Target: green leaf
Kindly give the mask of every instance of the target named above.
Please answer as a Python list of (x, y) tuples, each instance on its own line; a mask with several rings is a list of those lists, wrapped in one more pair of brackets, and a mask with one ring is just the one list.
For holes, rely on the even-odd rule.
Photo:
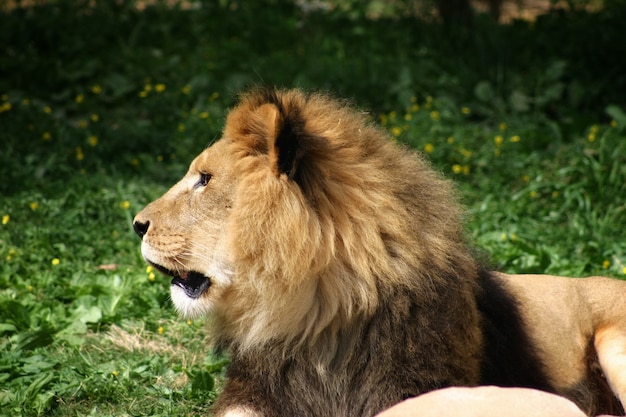
[(30, 313), (26, 307), (14, 300), (8, 300), (0, 304), (0, 317), (2, 317), (5, 324), (13, 324), (17, 330), (24, 330), (29, 328), (31, 323)]
[(493, 100), (495, 94), (491, 85), (488, 81), (481, 81), (474, 87), (474, 93), (477, 98), (481, 101), (485, 102), (489, 102)]
[(605, 112), (616, 121), (619, 131), (622, 132), (626, 127), (626, 114), (619, 106), (615, 105), (610, 105), (606, 107)]
[(49, 328), (42, 328), (40, 329), (23, 332), (15, 336), (16, 346), (17, 350), (30, 350), (38, 347), (42, 347), (47, 346), (51, 344), (53, 340), (54, 330)]
[(514, 90), (511, 95), (509, 99), (510, 104), (513, 111), (520, 113), (527, 112), (530, 108), (530, 99), (527, 95), (522, 92), (518, 90)]
[(83, 323), (98, 323), (102, 317), (102, 312), (100, 308), (96, 306), (91, 307), (86, 309), (81, 305), (75, 312), (76, 317)]
[(15, 332), (17, 329), (15, 325), (8, 323), (0, 323), (0, 334), (11, 332)]
[(215, 383), (213, 376), (209, 372), (205, 371), (199, 371), (193, 376), (192, 387), (192, 392), (196, 393), (209, 392), (214, 389)]

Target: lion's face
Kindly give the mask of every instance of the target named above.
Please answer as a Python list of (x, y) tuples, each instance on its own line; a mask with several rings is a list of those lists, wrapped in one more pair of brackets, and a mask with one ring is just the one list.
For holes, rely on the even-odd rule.
[(225, 250), (225, 226), (233, 204), (233, 191), (236, 187), (236, 178), (228, 161), (228, 146), (224, 140), (203, 151), (192, 163), (186, 175), (162, 197), (150, 204), (135, 217), (134, 228), (142, 238), (141, 250), (145, 259), (159, 271), (172, 277), (171, 294), (173, 302), (182, 315), (189, 317), (199, 316), (211, 309), (231, 283), (231, 276), (228, 255)]

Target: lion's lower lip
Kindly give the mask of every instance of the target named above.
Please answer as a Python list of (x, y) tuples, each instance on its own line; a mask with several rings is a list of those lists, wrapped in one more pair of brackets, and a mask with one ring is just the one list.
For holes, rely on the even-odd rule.
[(187, 296), (193, 299), (200, 297), (203, 293), (209, 289), (211, 282), (209, 278), (204, 275), (194, 271), (187, 272), (184, 278), (180, 276), (174, 276), (171, 282), (171, 286), (176, 286), (184, 290)]

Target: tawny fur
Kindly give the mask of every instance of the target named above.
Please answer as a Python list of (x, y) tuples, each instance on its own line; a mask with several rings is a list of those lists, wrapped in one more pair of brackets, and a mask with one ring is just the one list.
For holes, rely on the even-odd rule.
[[(210, 288), (195, 298), (179, 285), (172, 285), (172, 298), (177, 309), (186, 317), (212, 313), (212, 330), (218, 347), (229, 352), (232, 360), (226, 385), (214, 408), (214, 416), (333, 416), (371, 416), (408, 397), (450, 385), (472, 386), (485, 383), (526, 386), (565, 393), (542, 361), (545, 355), (533, 332), (527, 330), (521, 295), (510, 289), (505, 276), (487, 272), (476, 262), (463, 237), (462, 216), (453, 188), (422, 157), (394, 143), (382, 130), (372, 124), (367, 116), (344, 103), (321, 94), (308, 94), (295, 90), (257, 90), (243, 96), (228, 116), (222, 138), (194, 159), (186, 176), (162, 197), (149, 205), (135, 218), (135, 228), (143, 238), (142, 251), (147, 260), (185, 283), (191, 270), (209, 278)], [(585, 374), (573, 382), (586, 386)]]

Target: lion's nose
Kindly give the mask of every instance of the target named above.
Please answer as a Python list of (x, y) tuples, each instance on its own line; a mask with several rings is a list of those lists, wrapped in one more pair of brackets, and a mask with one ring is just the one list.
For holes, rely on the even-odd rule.
[(145, 222), (135, 221), (133, 224), (133, 228), (134, 230), (140, 238), (144, 238), (143, 237), (147, 232), (149, 228), (150, 224), (149, 220)]

